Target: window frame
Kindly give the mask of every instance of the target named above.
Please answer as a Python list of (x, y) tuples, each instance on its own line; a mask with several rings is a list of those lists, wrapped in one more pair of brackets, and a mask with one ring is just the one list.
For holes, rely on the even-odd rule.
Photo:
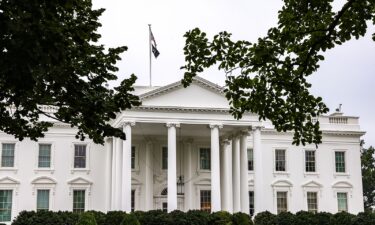
[(0, 142), (1, 146), (0, 155), (0, 160), (2, 160), (2, 156), (3, 150), (2, 152), (3, 146), (3, 144), (14, 144), (14, 162), (13, 167), (3, 167), (0, 161), (0, 171), (14, 171), (16, 173), (18, 169), (18, 148), (19, 143), (16, 141), (2, 141)]
[(35, 206), (35, 212), (37, 209), (37, 190), (48, 190), (50, 191), (49, 200), (49, 210), (52, 211), (54, 210), (55, 193), (56, 187), (57, 182), (52, 178), (48, 176), (41, 176), (36, 178), (31, 182), (32, 188), (32, 194), (34, 198)]
[[(276, 214), (282, 213), (280, 211), (279, 213), (278, 202), (278, 193), (285, 193), (286, 201), (286, 210), (285, 212), (288, 212), (290, 207), (289, 200), (290, 202), (290, 198), (287, 196), (289, 196), (289, 192), (288, 190), (284, 190), (280, 189), (281, 190), (276, 190), (275, 195), (276, 200), (275, 198), (276, 210)], [(281, 211), (283, 212), (285, 211)]]
[(0, 221), (0, 223), (10, 223), (12, 221), (13, 217), (15, 214), (14, 215), (15, 209), (15, 202), (16, 202), (15, 200), (16, 192), (15, 188), (9, 187), (2, 187), (1, 186), (0, 191), (11, 191), (12, 200), (11, 204), (10, 215), (10, 220), (8, 221)]
[[(43, 171), (49, 172), (52, 174), (54, 173), (55, 169), (55, 159), (54, 161), (55, 155), (55, 146), (54, 142), (48, 141), (39, 141), (36, 143), (35, 152), (35, 159), (34, 172), (36, 173), (41, 172), (45, 172)], [(51, 145), (50, 154), (50, 167), (39, 167), (39, 149), (40, 145)]]
[[(247, 149), (247, 158), (248, 156), (247, 165), (247, 170), (249, 173), (253, 173), (254, 171), (254, 151), (253, 147), (250, 148), (249, 146)], [(249, 150), (251, 150), (252, 154), (252, 168), (250, 171), (249, 166), (249, 162), (250, 164), (249, 157)]]
[(84, 188), (73, 188), (72, 193), (72, 203), (71, 201), (72, 205), (71, 203), (72, 207), (72, 212), (74, 212), (74, 195), (75, 191), (84, 191), (84, 208), (82, 212), (75, 212), (78, 213), (82, 213), (88, 211), (87, 202), (87, 190)]
[[(318, 213), (319, 211), (319, 191), (311, 190), (307, 190), (306, 193), (306, 211), (309, 212)], [(310, 211), (309, 208), (309, 193), (315, 193), (316, 195), (316, 212)]]
[(36, 189), (36, 199), (35, 197), (36, 201), (36, 204), (35, 211), (45, 210), (46, 209), (42, 209), (38, 210), (38, 195), (39, 191), (48, 191), (48, 209), (45, 211), (51, 211), (51, 197), (52, 193), (50, 188), (40, 188)]
[[(303, 161), (302, 159), (303, 163), (303, 166), (304, 176), (314, 175), (319, 176), (319, 170), (318, 157), (318, 153), (317, 149), (307, 148), (308, 149), (304, 149), (303, 154)], [(315, 172), (310, 172), (306, 171), (306, 152), (308, 151), (312, 151), (314, 152), (315, 160)]]
[[(73, 142), (71, 145), (71, 155), (72, 153), (71, 160), (71, 173), (73, 174), (77, 172), (86, 172), (88, 175), (90, 172), (90, 160), (91, 144), (87, 142)], [(75, 146), (78, 145), (85, 145), (86, 147), (86, 155), (85, 168), (76, 168), (74, 167), (75, 159)]]
[[(200, 171), (211, 172), (211, 148), (206, 146), (199, 146), (198, 149), (198, 170)], [(208, 157), (209, 165), (209, 169), (202, 168), (201, 157), (201, 151), (202, 149), (207, 150), (208, 150), (209, 154), (209, 159)]]
[[(212, 191), (209, 189), (200, 189), (199, 192), (199, 210), (204, 211), (211, 213), (212, 211)], [(209, 205), (210, 203), (210, 209), (209, 211), (205, 210), (202, 209), (202, 192), (209, 192), (210, 194)]]
[[(289, 175), (289, 165), (288, 160), (289, 156), (288, 152), (288, 148), (286, 147), (278, 146), (280, 147), (274, 147), (273, 150), (273, 171), (274, 175), (278, 175), (276, 174), (283, 175)], [(285, 171), (277, 171), (276, 168), (276, 150), (284, 150), (285, 152)]]
[[(254, 190), (250, 190), (249, 188), (248, 192), (249, 202), (249, 213), (250, 217), (253, 217), (255, 214), (255, 194)], [(251, 203), (250, 198), (251, 200), (250, 196), (250, 193), (252, 193), (253, 197), (252, 195), (253, 205), (252, 203), (253, 207), (252, 208), (250, 207)], [(253, 212), (254, 213), (251, 213), (251, 209)]]
[[(344, 176), (349, 177), (350, 175), (350, 173), (348, 165), (348, 150), (346, 149), (333, 149), (332, 153), (333, 171), (333, 175), (335, 178), (338, 177)], [(344, 154), (344, 160), (345, 168), (345, 172), (336, 172), (336, 152), (343, 152)]]
[[(337, 193), (335, 194), (336, 198), (336, 202), (337, 212), (349, 212), (349, 197), (350, 193), (349, 195), (348, 191), (344, 191), (340, 190), (335, 192)], [(340, 211), (339, 208), (339, 197), (338, 195), (340, 194), (345, 194), (346, 196), (346, 211), (342, 211), (344, 210)]]
[[(168, 146), (164, 145), (162, 145), (161, 148), (161, 169), (162, 171), (166, 171), (168, 170)], [(164, 149), (166, 149), (167, 150), (166, 153), (167, 151), (166, 155), (167, 153), (166, 162), (166, 168), (164, 168), (164, 159), (163, 155), (164, 157), (163, 151), (164, 153)]]

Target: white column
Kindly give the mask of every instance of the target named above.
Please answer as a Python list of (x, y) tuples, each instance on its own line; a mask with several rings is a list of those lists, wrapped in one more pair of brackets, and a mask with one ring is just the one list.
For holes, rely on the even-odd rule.
[(253, 130), (253, 143), (254, 165), (254, 206), (255, 214), (261, 212), (265, 210), (263, 203), (263, 192), (264, 194), (263, 185), (263, 174), (262, 163), (263, 163), (262, 159), (261, 138), (261, 127), (255, 127)]
[(240, 137), (240, 179), (241, 207), (241, 212), (248, 214), (249, 212), (249, 203), (248, 184), (248, 165), (247, 144), (247, 138), (248, 134), (247, 132), (243, 132)]
[(116, 141), (116, 159), (115, 157), (116, 163), (116, 181), (115, 202), (115, 206), (114, 210), (121, 210), (121, 206), (122, 190), (122, 164), (123, 166), (122, 157), (123, 153), (122, 151), (123, 145), (123, 141), (119, 138), (117, 138)]
[(240, 197), (240, 156), (239, 148), (240, 148), (239, 138), (235, 136), (232, 140), (232, 176), (233, 190), (232, 188), (233, 196), (233, 213), (240, 212), (241, 208)]
[(116, 180), (117, 182), (116, 170), (117, 166), (116, 165), (117, 161), (115, 160), (117, 159), (116, 156), (117, 138), (113, 138), (112, 145), (112, 161), (111, 168), (112, 172), (111, 177), (111, 210), (115, 210), (117, 209), (116, 200), (116, 195), (117, 185)]
[(184, 198), (184, 202), (185, 204), (184, 211), (187, 211), (193, 209), (193, 198), (195, 197), (193, 194), (193, 186), (192, 179), (193, 175), (192, 166), (192, 139), (188, 139), (185, 143), (184, 150), (185, 165), (184, 178), (185, 184), (184, 191), (185, 189)]
[(133, 122), (124, 122), (123, 127), (123, 132), (124, 132), (126, 136), (126, 140), (123, 141), (122, 158), (123, 159), (122, 166), (122, 181), (121, 210), (125, 211), (126, 212), (131, 212), (131, 157), (132, 141), (132, 137), (131, 126), (133, 126), (136, 124)]
[(211, 131), (211, 210), (212, 212), (221, 211), (221, 198), (220, 177), (220, 155), (219, 128), (222, 128), (222, 125), (210, 125)]
[(176, 127), (179, 127), (179, 124), (175, 123), (167, 123), (168, 131), (168, 179), (168, 194), (167, 198), (168, 202), (168, 212), (172, 211), (177, 210), (177, 173), (176, 166), (177, 168), (176, 161)]
[(226, 141), (221, 142), (221, 192), (222, 206), (222, 210), (225, 211), (232, 213), (233, 209), (232, 208), (231, 199), (232, 201), (232, 196), (230, 191), (231, 189), (230, 187), (232, 182), (230, 179), (232, 175), (231, 172), (230, 161), (232, 157), (231, 154), (230, 148), (230, 143), (228, 140), (224, 140)]
[(145, 204), (146, 210), (153, 210), (153, 159), (152, 141), (151, 143), (150, 141), (146, 143), (146, 157), (145, 162), (146, 160), (145, 167), (145, 190), (146, 194), (145, 199)]
[(112, 183), (112, 138), (107, 138), (105, 142), (105, 146), (106, 164), (106, 204), (106, 210), (109, 211), (111, 210), (112, 192), (112, 187), (111, 189)]

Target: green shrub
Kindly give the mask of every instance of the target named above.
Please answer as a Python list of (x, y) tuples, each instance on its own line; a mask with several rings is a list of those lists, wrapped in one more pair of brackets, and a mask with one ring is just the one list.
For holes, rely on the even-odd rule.
[(60, 225), (75, 225), (78, 221), (80, 215), (76, 213), (65, 211), (59, 211), (57, 212), (56, 213), (59, 218), (61, 218), (62, 224)]
[(235, 213), (234, 213), (232, 217), (233, 221), (233, 225), (253, 225), (253, 223), (249, 215), (245, 213), (239, 212)]
[(320, 212), (316, 214), (315, 217), (317, 219), (317, 223), (320, 225), (329, 225), (331, 224), (331, 220), (332, 214), (330, 213), (324, 212)]
[(204, 211), (198, 210), (191, 210), (186, 213), (189, 223), (189, 225), (208, 225), (209, 219), (209, 213)]
[(176, 210), (169, 213), (169, 219), (171, 223), (171, 224), (176, 225), (190, 225), (188, 218), (186, 213), (178, 210)]
[(319, 222), (317, 214), (315, 214), (311, 212), (304, 211), (300, 211), (296, 213), (295, 216), (294, 224), (297, 225), (320, 225)]
[(364, 213), (359, 213), (356, 217), (354, 222), (353, 225), (374, 225), (375, 223), (375, 213), (373, 212), (366, 212)]
[(277, 216), (267, 211), (265, 211), (257, 214), (254, 219), (254, 224), (257, 225), (277, 225), (276, 216), (277, 218)]
[(98, 211), (87, 211), (93, 213), (94, 216), (96, 221), (97, 225), (105, 225), (106, 223), (106, 214), (102, 212)]
[(135, 215), (131, 214), (125, 214), (123, 219), (120, 225), (140, 225), (139, 221), (138, 220)]
[(232, 217), (231, 214), (225, 211), (218, 211), (220, 212), (215, 212), (209, 215), (209, 220), (208, 224), (211, 225), (233, 225), (232, 221)]
[(91, 212), (85, 212), (81, 214), (78, 221), (76, 225), (97, 225), (94, 214)]
[(139, 211), (136, 215), (141, 225), (164, 225), (173, 224), (170, 218), (169, 214), (160, 210), (151, 210), (149, 211), (140, 213)]
[(63, 218), (59, 217), (57, 213), (49, 211), (41, 211), (37, 212), (21, 212), (12, 223), (14, 225), (63, 225), (64, 223)]
[[(276, 218), (276, 221), (278, 225), (294, 225), (296, 224), (296, 220), (295, 215), (289, 212), (282, 212), (278, 214)], [(308, 224), (307, 222), (306, 224)]]
[(124, 218), (125, 213), (121, 211), (109, 211), (105, 217), (105, 221), (104, 225), (120, 225), (120, 224)]
[(352, 225), (354, 221), (354, 218), (355, 216), (346, 212), (339, 212), (341, 213), (334, 214), (331, 218), (331, 225)]

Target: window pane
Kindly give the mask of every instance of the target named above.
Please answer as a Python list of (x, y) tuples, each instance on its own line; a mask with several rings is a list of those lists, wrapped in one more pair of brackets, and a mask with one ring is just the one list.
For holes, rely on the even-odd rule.
[(211, 191), (209, 190), (201, 190), (200, 193), (200, 200), (201, 210), (204, 211), (211, 212)]
[(277, 192), (277, 213), (286, 212), (287, 212), (288, 209), (287, 204), (287, 192)]
[(162, 210), (163, 212), (167, 212), (168, 210), (168, 203), (167, 202), (163, 202), (162, 205)]
[(50, 191), (48, 190), (37, 190), (37, 211), (44, 210), (49, 210), (49, 195)]
[(168, 149), (167, 147), (163, 147), (162, 150), (162, 169), (168, 169)]
[(307, 201), (308, 211), (311, 212), (316, 213), (318, 211), (317, 198), (317, 192), (307, 192)]
[(51, 155), (51, 145), (49, 144), (40, 144), (39, 147), (38, 165), (39, 168), (48, 168), (50, 167)]
[(11, 221), (12, 202), (12, 190), (0, 190), (0, 221), (2, 222)]
[(135, 190), (132, 190), (131, 193), (131, 211), (134, 212), (135, 210)]
[(136, 151), (135, 146), (132, 146), (131, 151), (131, 169), (135, 169), (135, 163)]
[(338, 207), (338, 211), (341, 212), (343, 211), (346, 212), (348, 211), (347, 196), (347, 193), (337, 193)]
[(85, 190), (74, 190), (73, 193), (73, 212), (81, 213), (85, 211)]
[(335, 152), (335, 160), (336, 172), (340, 172), (345, 173), (345, 152)]
[(315, 151), (305, 151), (305, 171), (308, 172), (315, 172)]
[(254, 214), (254, 193), (253, 191), (249, 191), (249, 212), (250, 216), (253, 216)]
[(285, 150), (276, 149), (275, 152), (275, 170), (278, 171), (286, 171), (286, 161)]
[(210, 165), (211, 155), (210, 157), (211, 152), (210, 154), (210, 148), (201, 148), (200, 151), (200, 169), (205, 170), (210, 170), (211, 166)]
[(4, 167), (14, 167), (14, 154), (15, 144), (2, 144), (2, 153), (1, 166)]
[(74, 158), (74, 168), (86, 168), (86, 145), (75, 145)]
[(248, 161), (248, 169), (249, 171), (253, 171), (254, 169), (253, 154), (253, 149), (247, 149)]

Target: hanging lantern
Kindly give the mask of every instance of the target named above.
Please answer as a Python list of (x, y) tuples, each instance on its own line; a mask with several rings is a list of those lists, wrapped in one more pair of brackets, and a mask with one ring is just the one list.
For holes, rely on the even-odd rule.
[(177, 194), (180, 195), (184, 195), (184, 187), (183, 176), (180, 175), (178, 178), (177, 185)]

